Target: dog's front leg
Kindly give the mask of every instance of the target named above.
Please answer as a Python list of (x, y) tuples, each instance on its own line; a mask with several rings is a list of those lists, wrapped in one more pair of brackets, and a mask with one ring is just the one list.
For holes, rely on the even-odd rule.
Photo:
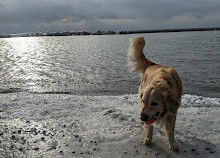
[(170, 149), (174, 151), (178, 151), (179, 149), (179, 148), (176, 142), (175, 143), (174, 133), (175, 127), (176, 115), (171, 115), (167, 117), (165, 122), (165, 126), (166, 136), (168, 140), (168, 144)]
[(144, 127), (144, 131), (146, 134), (146, 136), (144, 140), (144, 144), (149, 145), (150, 145), (152, 141), (153, 131), (153, 126), (151, 125), (146, 125), (145, 123)]

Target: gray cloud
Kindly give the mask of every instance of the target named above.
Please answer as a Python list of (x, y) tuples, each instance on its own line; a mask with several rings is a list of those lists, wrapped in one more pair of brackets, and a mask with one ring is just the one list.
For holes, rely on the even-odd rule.
[(82, 30), (94, 31), (99, 29), (106, 30), (127, 30), (150, 29), (173, 28), (196, 27), (220, 27), (220, 0), (183, 0), (185, 1), (177, 0), (137, 0), (139, 1), (131, 0), (61, 0), (17, 0), (4, 0), (0, 2), (0, 33), (27, 32), (63, 31), (68, 30), (73, 30), (77, 31)]

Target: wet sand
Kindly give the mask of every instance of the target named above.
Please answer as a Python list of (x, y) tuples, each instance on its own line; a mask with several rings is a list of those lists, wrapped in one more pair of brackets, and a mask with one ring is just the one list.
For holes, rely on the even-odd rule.
[(8, 94), (0, 94), (0, 158), (47, 157), (94, 157), (109, 158), (120, 157), (122, 158), (135, 157), (139, 158), (146, 157), (152, 158), (157, 157), (186, 157), (211, 158), (218, 157), (220, 153), (220, 128), (219, 124), (220, 120), (220, 109), (219, 105), (214, 105), (194, 104), (183, 104), (179, 110), (177, 117), (175, 136), (180, 148), (180, 152), (174, 152), (169, 149), (163, 131), (163, 127), (157, 127), (154, 132), (153, 143), (149, 147), (142, 144), (144, 136), (142, 128), (143, 124), (139, 119), (139, 108), (136, 95), (112, 96), (82, 96), (62, 94), (42, 94), (20, 93), (12, 93)]

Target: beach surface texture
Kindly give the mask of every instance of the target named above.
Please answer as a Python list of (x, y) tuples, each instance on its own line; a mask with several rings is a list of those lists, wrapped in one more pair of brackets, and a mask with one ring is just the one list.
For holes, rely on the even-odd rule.
[(43, 157), (60, 158), (82, 157), (101, 158), (142, 158), (146, 157), (151, 158), (157, 157), (162, 158), (182, 157), (185, 158), (189, 157), (208, 158), (217, 158), (220, 154), (220, 99), (216, 98), (207, 98), (185, 94), (182, 98), (182, 104), (178, 112), (177, 117), (175, 134), (176, 140), (180, 148), (179, 152), (173, 152), (168, 147), (166, 138), (164, 136), (164, 127), (156, 126), (153, 139), (151, 146), (143, 145), (144, 136), (143, 131), (143, 124), (139, 118), (140, 108), (138, 104), (138, 95), (106, 96), (82, 96), (63, 94), (38, 94), (22, 92), (16, 93), (0, 94), (0, 158), (26, 158)]

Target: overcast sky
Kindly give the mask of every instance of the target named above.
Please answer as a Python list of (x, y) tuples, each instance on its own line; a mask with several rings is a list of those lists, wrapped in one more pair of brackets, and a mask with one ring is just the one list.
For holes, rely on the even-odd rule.
[(84, 30), (88, 31), (105, 30), (112, 30), (116, 31), (123, 30), (141, 30), (158, 29), (177, 28), (200, 27), (220, 27), (220, 0), (0, 0), (0, 34), (5, 33), (41, 32), (70, 31), (80, 31)]

